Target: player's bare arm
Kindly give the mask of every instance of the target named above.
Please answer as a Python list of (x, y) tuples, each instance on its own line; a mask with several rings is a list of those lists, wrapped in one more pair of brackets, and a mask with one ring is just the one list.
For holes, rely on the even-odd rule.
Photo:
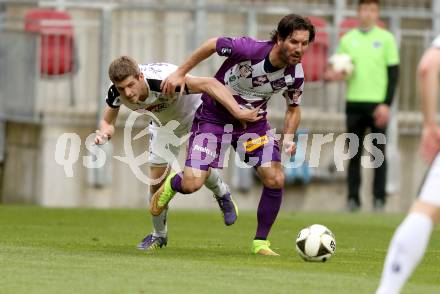
[(191, 93), (198, 93), (202, 92), (206, 93), (220, 103), (237, 119), (241, 121), (250, 122), (254, 122), (259, 120), (263, 117), (258, 115), (259, 108), (251, 109), (242, 109), (236, 101), (228, 89), (222, 84), (214, 78), (206, 77), (198, 77), (187, 75), (185, 79), (186, 84)]
[(114, 133), (115, 129), (114, 125), (117, 117), (118, 116), (119, 108), (112, 108), (108, 106), (106, 106), (104, 111), (104, 115), (103, 118), (100, 123), (100, 129), (97, 131), (95, 139), (95, 144), (103, 144), (109, 140), (110, 140)]
[(192, 69), (201, 62), (209, 57), (216, 52), (216, 46), (217, 38), (211, 38), (205, 42), (197, 49), (193, 53), (176, 71), (168, 76), (161, 84), (162, 94), (174, 94), (176, 87), (180, 87), (180, 95), (182, 95), (185, 87), (185, 75)]
[(422, 137), (421, 150), (422, 157), (428, 162), (432, 162), (435, 156), (440, 150), (440, 128), (436, 120), (437, 101), (438, 93), (438, 77), (440, 73), (440, 49), (436, 48), (431, 48), (425, 53), (420, 62), (418, 69), (418, 73), (419, 85), (422, 103), (422, 109), (424, 120), (424, 125)]
[(293, 155), (296, 151), (296, 145), (293, 141), (293, 137), (297, 130), (301, 119), (301, 111), (299, 106), (288, 106), (286, 111), (284, 123), (284, 134), (282, 140), (282, 144), (284, 152)]

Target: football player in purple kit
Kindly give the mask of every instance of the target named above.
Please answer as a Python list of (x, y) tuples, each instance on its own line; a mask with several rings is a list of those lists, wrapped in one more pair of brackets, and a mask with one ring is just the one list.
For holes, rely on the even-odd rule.
[(297, 149), (292, 139), (300, 121), (300, 105), (304, 84), (304, 73), (300, 62), (303, 55), (315, 36), (315, 28), (307, 18), (294, 14), (290, 14), (283, 17), (272, 34), (272, 39), (267, 41), (258, 41), (248, 37), (231, 38), (223, 37), (209, 39), (192, 53), (189, 59), (165, 80), (161, 84), (163, 94), (172, 94), (176, 87), (184, 88), (185, 75), (199, 63), (214, 53), (227, 57), (214, 77), (222, 83), (230, 90), (241, 108), (257, 108), (264, 119), (245, 125), (239, 122), (229, 114), (227, 110), (207, 94), (203, 94), (201, 106), (197, 110), (193, 123), (185, 167), (183, 173), (169, 175), (162, 186), (153, 196), (150, 203), (150, 212), (154, 215), (160, 214), (177, 192), (187, 194), (197, 191), (203, 184), (209, 173), (209, 168), (223, 168), (224, 145), (231, 145), (248, 162), (253, 159), (253, 165), (262, 181), (263, 189), (257, 212), (257, 229), (252, 245), (252, 253), (264, 255), (279, 255), (271, 249), (267, 237), (280, 209), (284, 184), (284, 177), (278, 141), (270, 131), (270, 126), (266, 118), (267, 101), (276, 93), (282, 93), (287, 102), (287, 108), (284, 123), (284, 134), (281, 140), (283, 151), (291, 156)]

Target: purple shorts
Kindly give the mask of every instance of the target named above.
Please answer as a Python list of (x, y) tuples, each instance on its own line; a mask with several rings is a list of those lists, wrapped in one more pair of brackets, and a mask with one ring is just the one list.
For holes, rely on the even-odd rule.
[(266, 120), (263, 120), (253, 124), (246, 129), (229, 124), (229, 125), (216, 124), (195, 118), (192, 126), (185, 166), (195, 168), (201, 170), (208, 170), (209, 167), (216, 168), (223, 168), (229, 153), (230, 146), (232, 146), (242, 161), (255, 168), (273, 161), (280, 162), (281, 160), (279, 146), (273, 134), (270, 130), (270, 126)]

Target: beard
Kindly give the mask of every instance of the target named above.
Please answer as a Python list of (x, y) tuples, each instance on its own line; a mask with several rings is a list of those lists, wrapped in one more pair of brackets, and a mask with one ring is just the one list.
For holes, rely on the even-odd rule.
[(281, 51), (281, 58), (283, 62), (284, 63), (288, 65), (294, 65), (300, 63), (302, 55), (295, 52), (296, 53), (289, 53), (287, 49), (284, 47), (282, 47), (280, 51)]

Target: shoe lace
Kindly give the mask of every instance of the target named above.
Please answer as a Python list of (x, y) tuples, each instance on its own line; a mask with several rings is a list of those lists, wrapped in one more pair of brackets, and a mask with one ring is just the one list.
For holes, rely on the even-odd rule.
[(225, 197), (214, 196), (222, 212), (225, 212), (227, 209), (230, 203), (229, 199), (228, 199)]
[(142, 244), (145, 245), (146, 245), (150, 244), (154, 242), (156, 238), (151, 234), (147, 235), (142, 241)]

